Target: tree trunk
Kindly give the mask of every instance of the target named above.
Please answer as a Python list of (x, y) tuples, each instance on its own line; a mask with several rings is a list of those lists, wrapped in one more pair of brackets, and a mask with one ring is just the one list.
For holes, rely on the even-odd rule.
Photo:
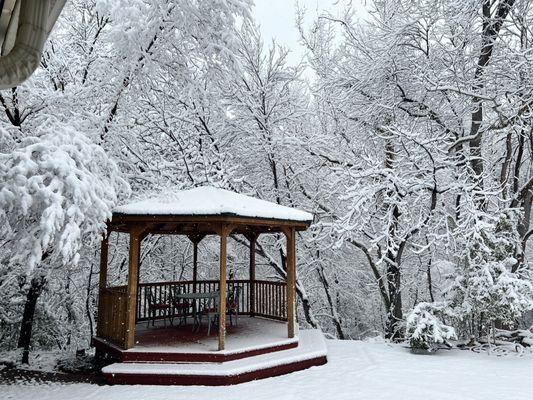
[(398, 340), (403, 338), (403, 329), (401, 324), (403, 317), (402, 309), (401, 286), (401, 275), (400, 268), (394, 264), (389, 264), (387, 267), (387, 278), (389, 291), (390, 307), (387, 312), (386, 333), (386, 338), (393, 340)]
[(89, 345), (91, 344), (92, 338), (94, 335), (94, 329), (93, 314), (91, 310), (91, 296), (92, 288), (93, 264), (90, 264), (90, 269), (88, 277), (88, 281), (87, 285), (86, 294), (85, 309), (89, 324)]
[[(331, 315), (331, 319), (334, 325), (337, 332), (337, 337), (344, 340), (346, 337), (343, 331), (342, 326), (342, 322), (338, 313), (337, 307), (335, 302), (334, 302), (330, 292), (330, 288), (328, 280), (325, 274), (323, 266), (319, 262), (318, 264), (317, 271), (319, 280), (322, 284), (330, 310)], [(317, 259), (319, 256), (317, 253)]]
[[(481, 34), (482, 44), (475, 71), (473, 89), (475, 93), (481, 93), (485, 87), (484, 82), (484, 72), (491, 60), (495, 43), (504, 21), (514, 5), (515, 0), (501, 0), (496, 7), (493, 16), (492, 11), (493, 2), (489, 0), (484, 0), (482, 6), (482, 30)], [(471, 117), (471, 121), (470, 134), (471, 138), (469, 143), (470, 149), (470, 164), (477, 180), (478, 185), (483, 189), (483, 174), (484, 168), (481, 149), (483, 134), (481, 127), (483, 120), (483, 99), (474, 95)]]
[(31, 284), (27, 294), (24, 309), (20, 332), (18, 343), (18, 348), (23, 348), (22, 363), (29, 364), (29, 354), (34, 317), (37, 301), (43, 289), (46, 282), (46, 278), (42, 277), (36, 277), (31, 280)]
[(427, 266), (427, 272), (426, 270), (427, 277), (428, 291), (430, 298), (430, 302), (435, 302), (435, 299), (433, 291), (433, 282), (431, 270), (432, 266), (432, 258), (429, 258)]
[[(386, 334), (386, 338), (393, 340), (403, 338), (403, 333), (401, 324), (403, 317), (402, 310), (401, 287), (401, 272), (400, 268), (401, 256), (403, 245), (395, 249), (395, 245), (394, 240), (397, 236), (397, 229), (401, 214), (398, 204), (394, 204), (391, 211), (392, 215), (391, 221), (388, 230), (387, 249), (386, 254), (387, 260), (387, 269), (386, 273), (390, 305), (387, 311)], [(395, 166), (395, 147), (392, 138), (388, 138), (385, 143), (385, 160), (384, 167), (388, 170), (394, 170)], [(390, 194), (391, 198), (394, 195)]]
[(318, 328), (318, 324), (313, 314), (311, 307), (311, 305), (307, 296), (305, 293), (298, 289), (299, 284), (297, 279), (296, 282), (297, 289), (296, 292), (301, 301), (303, 312), (304, 310), (304, 315), (307, 323), (314, 329)]

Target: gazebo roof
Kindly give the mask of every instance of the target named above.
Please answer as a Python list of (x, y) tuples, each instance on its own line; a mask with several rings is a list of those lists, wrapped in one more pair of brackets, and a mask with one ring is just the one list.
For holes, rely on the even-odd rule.
[(204, 186), (187, 190), (163, 192), (152, 198), (126, 204), (118, 207), (114, 210), (113, 219), (117, 217), (135, 217), (139, 218), (148, 217), (154, 218), (161, 217), (230, 217), (284, 221), (292, 221), (309, 225), (312, 221), (313, 215), (307, 212), (222, 189), (209, 186)]

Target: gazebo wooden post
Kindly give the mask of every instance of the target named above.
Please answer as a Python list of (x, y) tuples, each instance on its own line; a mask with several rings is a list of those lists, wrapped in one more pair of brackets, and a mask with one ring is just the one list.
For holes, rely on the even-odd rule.
[(103, 331), (104, 325), (107, 321), (104, 320), (104, 307), (102, 299), (102, 295), (103, 291), (107, 288), (107, 281), (108, 259), (108, 241), (109, 233), (103, 236), (101, 243), (100, 261), (99, 282), (98, 314), (97, 335), (100, 337)]
[(218, 344), (218, 351), (225, 349), (226, 319), (226, 298), (227, 262), (227, 239), (231, 231), (231, 227), (228, 225), (222, 224), (220, 231), (220, 261), (219, 300), (218, 304), (219, 310), (219, 321)]
[(137, 299), (138, 278), (140, 255), (140, 246), (142, 239), (142, 229), (137, 227), (130, 231), (129, 264), (128, 273), (127, 296), (126, 313), (124, 346), (126, 350), (130, 348), (134, 347)]
[(286, 246), (287, 250), (286, 267), (286, 279), (287, 301), (288, 336), (289, 338), (293, 338), (295, 335), (295, 276), (296, 272), (295, 269), (296, 257), (295, 234), (295, 228), (291, 227), (284, 232), (286, 236)]
[(196, 293), (197, 287), (196, 289), (197, 277), (197, 272), (198, 252), (198, 241), (194, 239), (193, 244), (193, 293)]
[(100, 261), (99, 284), (99, 290), (100, 292), (107, 287), (107, 280), (108, 258), (108, 234), (103, 236), (101, 243)]
[[(141, 265), (140, 260), (140, 250), (139, 252), (139, 262), (137, 268), (137, 290), (136, 295), (138, 295), (139, 288), (140, 282), (140, 277), (141, 273), (140, 269)], [(148, 235), (148, 230), (146, 230), (142, 232), (139, 237), (139, 243), (141, 243)], [(137, 320), (135, 315), (135, 323), (137, 323)], [(137, 299), (138, 301), (138, 296)], [(138, 305), (137, 303), (137, 305), (136, 308)]]
[(256, 243), (258, 235), (256, 233), (252, 233), (248, 235), (249, 243), (249, 279), (250, 283), (249, 292), (249, 304), (250, 316), (255, 316), (255, 296), (256, 264), (256, 260), (255, 256), (256, 250)]

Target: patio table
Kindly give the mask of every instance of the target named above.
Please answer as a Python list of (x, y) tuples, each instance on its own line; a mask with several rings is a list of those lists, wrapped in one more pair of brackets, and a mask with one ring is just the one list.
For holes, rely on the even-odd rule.
[(218, 310), (219, 291), (213, 291), (211, 292), (202, 292), (184, 293), (178, 294), (174, 297), (181, 299), (192, 300), (193, 307), (193, 313), (194, 325), (193, 330), (200, 328), (200, 320), (198, 316), (199, 312), (198, 305), (199, 300), (209, 300), (209, 304), (213, 298)]

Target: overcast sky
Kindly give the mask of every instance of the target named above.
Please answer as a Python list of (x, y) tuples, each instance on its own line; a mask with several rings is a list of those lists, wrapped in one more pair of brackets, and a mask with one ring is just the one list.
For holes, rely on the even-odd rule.
[[(267, 46), (274, 37), (278, 43), (291, 49), (289, 61), (292, 63), (297, 63), (303, 55), (304, 51), (299, 42), (299, 33), (295, 25), (295, 9), (297, 3), (306, 9), (306, 23), (308, 24), (312, 21), (319, 15), (325, 12), (329, 12), (335, 15), (344, 9), (343, 0), (255, 0), (255, 17), (261, 29), (265, 44)], [(357, 9), (359, 14), (364, 18), (366, 0), (352, 0), (353, 7)]]

